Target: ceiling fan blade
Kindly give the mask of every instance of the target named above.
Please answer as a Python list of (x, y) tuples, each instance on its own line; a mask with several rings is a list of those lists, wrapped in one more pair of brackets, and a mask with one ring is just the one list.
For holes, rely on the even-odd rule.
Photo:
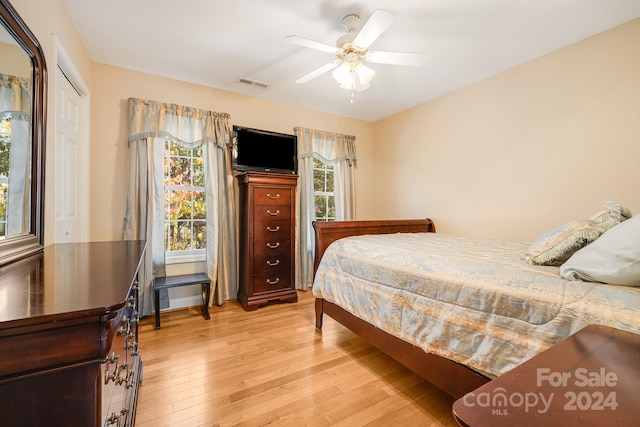
[(392, 24), (395, 19), (394, 15), (388, 11), (379, 9), (374, 11), (372, 15), (364, 25), (353, 41), (354, 45), (360, 48), (366, 49)]
[(284, 38), (289, 42), (297, 45), (314, 49), (322, 51), (329, 53), (339, 53), (340, 48), (315, 41), (294, 35), (290, 35)]
[(335, 68), (340, 64), (341, 60), (338, 59), (333, 61), (322, 66), (315, 70), (296, 80), (296, 83), (302, 84), (306, 83), (327, 72)]
[(389, 64), (419, 67), (423, 65), (426, 60), (426, 55), (421, 53), (390, 52), (378, 51), (369, 51), (364, 57), (366, 61), (373, 63)]

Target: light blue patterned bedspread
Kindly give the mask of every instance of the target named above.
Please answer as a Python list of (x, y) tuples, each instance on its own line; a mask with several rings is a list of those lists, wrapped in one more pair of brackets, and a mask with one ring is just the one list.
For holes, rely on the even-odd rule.
[(437, 232), (348, 237), (335, 242), (326, 250), (312, 285), (314, 295), (335, 303), (360, 318), (389, 333), (432, 353), (442, 356), (493, 376), (504, 373), (589, 324), (600, 324), (640, 333), (640, 289), (636, 288), (561, 279), (558, 267), (535, 266), (525, 263), (523, 256), (529, 243), (460, 237)]

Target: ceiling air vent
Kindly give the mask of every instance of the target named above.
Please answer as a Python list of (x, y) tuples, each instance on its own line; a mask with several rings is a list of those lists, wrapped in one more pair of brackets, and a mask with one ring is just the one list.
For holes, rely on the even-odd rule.
[(250, 86), (258, 87), (263, 89), (267, 89), (270, 85), (267, 83), (257, 81), (246, 78), (239, 78), (239, 82)]

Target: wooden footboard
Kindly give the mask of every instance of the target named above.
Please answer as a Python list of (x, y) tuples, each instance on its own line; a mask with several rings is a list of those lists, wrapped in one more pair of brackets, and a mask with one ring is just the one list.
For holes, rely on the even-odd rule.
[(457, 399), (487, 383), (490, 379), (467, 367), (445, 358), (427, 352), (376, 327), (369, 323), (353, 315), (339, 306), (319, 298), (316, 301), (316, 310), (320, 307), (321, 312), (328, 315), (335, 320), (363, 338), (372, 345), (413, 371), (454, 398)]
[[(323, 314), (326, 314), (365, 339), (371, 344), (455, 398), (459, 398), (488, 382), (490, 379), (465, 366), (439, 356), (428, 353), (419, 348), (385, 332), (336, 305), (318, 297), (315, 302), (316, 327), (321, 329)], [(435, 232), (435, 226), (430, 219), (418, 220), (355, 221), (313, 223), (316, 235), (314, 272), (315, 272), (326, 249), (332, 242), (343, 237), (368, 234), (388, 234), (402, 232)]]

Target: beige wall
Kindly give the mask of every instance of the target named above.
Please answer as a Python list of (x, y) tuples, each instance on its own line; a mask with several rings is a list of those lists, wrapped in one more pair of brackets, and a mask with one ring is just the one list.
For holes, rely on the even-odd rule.
[(125, 197), (127, 189), (127, 99), (131, 97), (173, 103), (231, 114), (230, 123), (292, 134), (295, 125), (355, 135), (357, 139), (357, 152), (360, 164), (356, 173), (356, 188), (360, 189), (357, 209), (367, 210), (367, 184), (374, 176), (372, 155), (373, 125), (367, 122), (326, 114), (260, 99), (123, 69), (96, 63), (93, 67), (93, 82), (91, 98), (92, 123), (91, 142), (91, 240), (96, 241), (121, 238), (122, 222), (125, 212)]
[(639, 19), (517, 67), (397, 115), (376, 123), (374, 153), (377, 191), (385, 199), (378, 210), (369, 212), (375, 218), (431, 217), (440, 232), (524, 240), (531, 240), (541, 233), (566, 221), (584, 217), (598, 210), (604, 201), (615, 200), (640, 213), (639, 169), (640, 148), (640, 23)]
[[(13, 76), (30, 77), (32, 76), (32, 65), (29, 57), (21, 47), (15, 44), (11, 44), (0, 42), (0, 58), (2, 58), (2, 63), (0, 67), (0, 73)], [(0, 31), (4, 31), (4, 29), (0, 27)]]

